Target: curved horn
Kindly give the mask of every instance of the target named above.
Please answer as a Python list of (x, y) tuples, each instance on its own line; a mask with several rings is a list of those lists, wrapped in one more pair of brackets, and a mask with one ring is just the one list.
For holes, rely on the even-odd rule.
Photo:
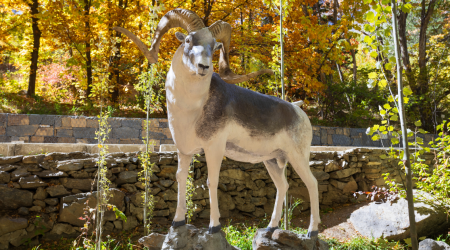
[(198, 15), (191, 11), (177, 8), (168, 12), (163, 16), (159, 22), (154, 35), (150, 52), (146, 45), (133, 34), (129, 31), (123, 28), (119, 27), (112, 28), (117, 31), (121, 32), (128, 36), (138, 47), (142, 53), (146, 56), (150, 63), (156, 63), (158, 59), (158, 55), (160, 43), (162, 36), (172, 28), (180, 27), (184, 29), (190, 33), (194, 31), (199, 30), (205, 27), (202, 20)]
[(229, 59), (229, 51), (231, 36), (231, 25), (221, 20), (216, 22), (209, 27), (208, 28), (212, 34), (214, 38), (221, 40), (223, 44), (222, 48), (220, 52), (219, 67), (219, 74), (223, 80), (229, 83), (234, 84), (246, 81), (252, 78), (262, 74), (274, 74), (272, 70), (268, 69), (265, 69), (245, 75), (238, 75), (232, 72), (230, 68)]

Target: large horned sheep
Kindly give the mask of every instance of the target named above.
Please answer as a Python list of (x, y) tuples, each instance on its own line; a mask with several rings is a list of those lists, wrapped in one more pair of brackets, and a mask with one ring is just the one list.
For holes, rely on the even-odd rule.
[[(167, 13), (159, 22), (150, 49), (133, 34), (124, 28), (116, 27), (114, 29), (123, 33), (132, 40), (151, 63), (157, 63), (160, 42), (162, 37), (169, 29), (179, 27), (188, 31), (188, 36), (177, 31), (176, 36), (181, 43), (174, 56), (165, 84), (169, 125), (175, 143), (178, 150), (178, 170), (176, 176), (178, 183), (178, 203), (172, 227), (185, 225), (186, 203), (186, 183), (189, 167), (193, 154), (204, 152), (208, 168), (208, 183), (210, 199), (210, 216), (209, 233), (220, 232), (219, 211), (217, 192), (221, 163), (224, 156), (235, 160), (253, 163), (264, 162), (277, 190), (275, 206), (268, 229), (272, 231), (277, 228), (280, 220), (283, 203), (288, 186), (284, 171), (287, 161), (291, 164), (308, 188), (311, 205), (311, 218), (308, 233), (308, 237), (318, 237), (319, 205), (318, 184), (309, 167), (310, 146), (312, 138), (312, 128), (308, 117), (298, 106), (275, 97), (265, 95), (231, 84), (245, 81), (260, 74), (273, 72), (266, 69), (246, 75), (236, 75), (229, 68), (229, 50), (231, 35), (231, 27), (227, 22), (219, 21), (206, 28), (200, 17), (190, 10), (176, 9)], [(213, 52), (220, 49), (219, 74), (213, 72), (212, 59)]]

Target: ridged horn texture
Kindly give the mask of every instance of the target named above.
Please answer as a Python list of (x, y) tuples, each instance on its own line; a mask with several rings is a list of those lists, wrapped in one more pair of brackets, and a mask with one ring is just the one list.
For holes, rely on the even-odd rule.
[(231, 25), (221, 20), (216, 22), (209, 27), (208, 28), (212, 34), (214, 38), (221, 40), (223, 44), (223, 46), (220, 52), (219, 67), (219, 74), (223, 80), (229, 83), (234, 84), (246, 81), (262, 74), (275, 74), (272, 70), (268, 69), (258, 70), (260, 71), (250, 73), (246, 75), (238, 75), (232, 72), (230, 68), (229, 59), (229, 51), (231, 36), (231, 29), (232, 31)]
[[(164, 34), (168, 32), (172, 28), (180, 27), (184, 29), (189, 33), (205, 28), (205, 26), (201, 18), (195, 13), (191, 11), (177, 8), (166, 13), (162, 18), (157, 26), (150, 51), (148, 48), (141, 40), (132, 33), (124, 28), (118, 27), (114, 27), (113, 29), (126, 35), (138, 46), (139, 50), (143, 53), (150, 63), (156, 63), (158, 59), (158, 55), (160, 42)], [(261, 74), (273, 74), (273, 71), (269, 69), (265, 69), (245, 75), (238, 75), (233, 73), (230, 68), (229, 61), (229, 49), (231, 37), (231, 25), (223, 21), (217, 21), (208, 28), (214, 37), (222, 41), (223, 46), (220, 52), (219, 67), (219, 74), (223, 80), (229, 83), (234, 84), (246, 81)]]
[(189, 33), (199, 30), (205, 27), (202, 20), (198, 15), (191, 11), (177, 8), (166, 13), (161, 19), (155, 31), (150, 52), (148, 48), (142, 41), (129, 31), (123, 28), (119, 27), (112, 28), (117, 31), (121, 32), (126, 35), (137, 45), (140, 50), (146, 57), (150, 63), (156, 63), (158, 59), (158, 54), (159, 50), (160, 42), (164, 34), (168, 32), (171, 28), (175, 28), (180, 27), (184, 29)]

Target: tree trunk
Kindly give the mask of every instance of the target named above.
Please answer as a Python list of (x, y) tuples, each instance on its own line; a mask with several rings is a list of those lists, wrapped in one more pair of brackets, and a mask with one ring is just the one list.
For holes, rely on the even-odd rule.
[(402, 134), (403, 152), (404, 152), (402, 161), (405, 165), (406, 173), (406, 190), (408, 206), (408, 210), (410, 226), (410, 234), (411, 240), (412, 250), (418, 250), (418, 244), (416, 226), (414, 210), (413, 193), (412, 188), (412, 177), (410, 161), (407, 134), (406, 124), (405, 113), (403, 102), (403, 95), (402, 72), (399, 44), (397, 23), (396, 16), (397, 11), (396, 4), (396, 0), (391, 0), (392, 11), (393, 17), (392, 21), (393, 25), (393, 30), (392, 34), (394, 39), (394, 47), (396, 60), (397, 70), (398, 94), (398, 99), (399, 115), (401, 126)]
[(40, 42), (41, 32), (38, 26), (38, 18), (35, 16), (39, 13), (38, 11), (38, 7), (39, 5), (38, 0), (32, 0), (32, 2), (28, 4), (31, 10), (32, 18), (33, 43), (33, 49), (31, 55), (31, 62), (30, 67), (29, 82), (28, 87), (27, 96), (31, 97), (35, 95), (36, 82), (38, 63), (39, 50), (40, 46)]
[(401, 50), (402, 61), (405, 69), (406, 75), (408, 82), (412, 89), (414, 89), (415, 84), (415, 80), (414, 73), (411, 66), (407, 43), (406, 26), (406, 22), (408, 15), (409, 14), (402, 11), (400, 11), (400, 13), (398, 17), (398, 26), (399, 42)]
[(86, 63), (87, 83), (86, 97), (88, 101), (89, 99), (89, 95), (91, 94), (92, 86), (92, 62), (91, 55), (90, 34), (90, 27), (89, 16), (90, 12), (91, 2), (90, 0), (84, 0), (85, 5), (84, 8), (84, 14), (86, 19), (85, 23), (86, 35), (86, 43), (85, 41), (86, 50), (85, 55), (86, 53)]

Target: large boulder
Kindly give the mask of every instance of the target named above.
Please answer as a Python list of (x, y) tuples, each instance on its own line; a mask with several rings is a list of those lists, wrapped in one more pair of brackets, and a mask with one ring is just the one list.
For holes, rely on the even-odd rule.
[(317, 238), (309, 238), (305, 235), (296, 234), (292, 232), (279, 229), (275, 230), (273, 233), (265, 229), (259, 229), (255, 235), (252, 244), (253, 250), (318, 250), (325, 250), (329, 249), (328, 244), (324, 241)]
[[(358, 232), (365, 237), (371, 237), (378, 238), (383, 237), (389, 240), (398, 240), (410, 238), (408, 208), (407, 199), (400, 199), (392, 204), (388, 203), (371, 203), (358, 209), (351, 214), (350, 221)], [(448, 228), (450, 224), (447, 220), (447, 215), (444, 211), (432, 205), (426, 204), (422, 202), (415, 202), (414, 205), (416, 225), (417, 233), (418, 237), (427, 236), (442, 232)]]
[(225, 250), (237, 250), (239, 249), (231, 245), (227, 242), (225, 233), (222, 231), (213, 234), (209, 234), (207, 229), (198, 229), (192, 225), (189, 224), (175, 228), (171, 227), (168, 233), (165, 238), (161, 250), (176, 250), (206, 249)]
[(139, 239), (139, 244), (143, 246), (148, 248), (148, 250), (161, 250), (162, 247), (165, 239), (166, 235), (162, 234), (154, 233), (149, 234), (151, 235), (145, 236)]
[(444, 242), (440, 241), (436, 241), (431, 239), (425, 239), (419, 243), (419, 250), (450, 250), (450, 246)]
[[(84, 226), (84, 221), (79, 219), (79, 218), (83, 216), (84, 209), (86, 206), (86, 201), (88, 201), (88, 206), (92, 208), (97, 206), (96, 192), (90, 193), (82, 193), (74, 195), (63, 197), (61, 200), (59, 222), (66, 222), (72, 225), (79, 226)], [(124, 197), (124, 193), (117, 189), (113, 188), (110, 189), (111, 193), (111, 197), (108, 203), (116, 206), (119, 210), (123, 211), (125, 210)], [(114, 216), (114, 211), (105, 211), (105, 217)]]
[(32, 206), (33, 198), (33, 193), (29, 191), (11, 188), (0, 186), (0, 208), (7, 209), (17, 209), (21, 207), (30, 207)]

